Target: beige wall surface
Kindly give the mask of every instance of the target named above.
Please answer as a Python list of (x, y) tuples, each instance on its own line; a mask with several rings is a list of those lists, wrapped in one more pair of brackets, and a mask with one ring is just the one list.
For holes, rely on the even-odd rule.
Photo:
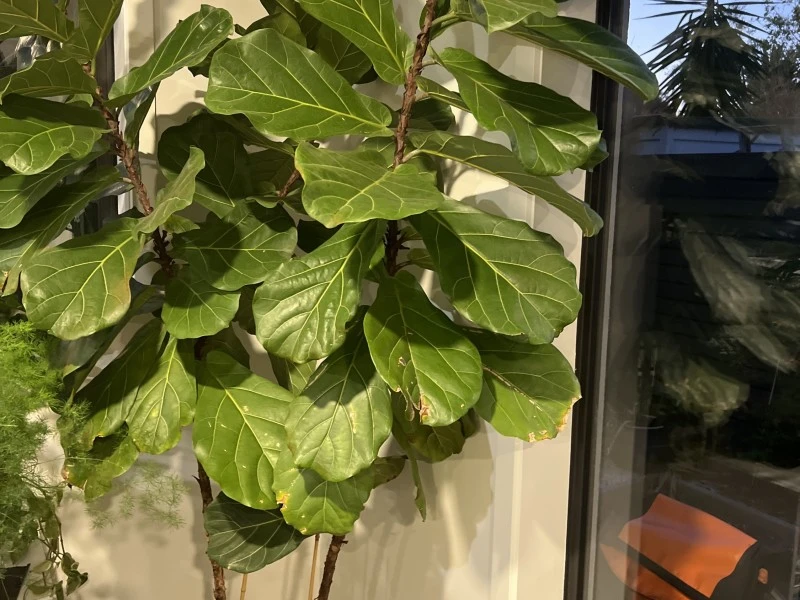
[[(570, 442), (569, 428), (556, 440), (533, 445), (502, 438), (486, 427), (479, 435), (469, 441), (463, 454), (442, 464), (421, 466), (429, 507), (428, 522), (422, 523), (413, 504), (413, 486), (408, 469), (394, 482), (375, 491), (340, 558), (332, 598), (336, 600), (559, 600), (563, 595)], [(180, 508), (187, 525), (174, 531), (139, 515), (118, 522), (101, 531), (94, 531), (79, 499), (67, 500), (64, 518), (66, 544), (90, 573), (90, 584), (80, 594), (81, 600), (211, 599), (199, 495), (193, 478), (196, 468), (188, 431), (178, 448), (156, 460), (180, 474), (191, 490)], [(591, 77), (588, 70), (565, 58), (546, 53), (498, 33), (489, 41), (484, 31), (462, 23), (435, 42), (437, 48), (459, 44), (520, 79), (542, 82), (588, 106)], [(492, 177), (459, 169), (448, 194), (485, 209), (522, 220), (552, 234), (564, 245), (568, 258), (579, 263), (581, 242), (579, 229), (561, 213)], [(122, 72), (142, 62), (178, 21), (199, 8), (200, 0), (126, 0), (124, 17), (116, 34), (118, 70)], [(152, 117), (142, 135), (142, 150), (152, 158), (159, 133), (180, 122), (200, 104), (207, 81), (183, 71), (161, 85)], [(313, 542), (309, 541), (290, 557), (249, 577), (248, 599), (306, 600)], [(237, 22), (245, 25), (265, 14), (258, 0), (216, 0), (213, 4), (230, 10)], [(415, 31), (423, 0), (396, 0), (408, 31)], [(570, 15), (593, 19), (595, 0), (573, 0), (560, 6)], [(575, 327), (568, 328), (556, 343), (569, 358), (575, 355)], [(582, 173), (564, 177), (562, 183), (579, 197), (584, 193)], [(263, 353), (252, 342), (255, 371), (269, 372)], [(480, 132), (472, 118), (459, 113), (459, 126), (467, 133)], [(230, 598), (238, 597), (240, 575), (229, 575)], [(454, 84), (442, 70), (431, 69), (430, 76), (453, 88)], [(144, 161), (151, 187), (158, 181), (153, 160)], [(494, 140), (508, 142), (503, 136), (486, 135)], [(425, 282), (435, 290), (435, 281)]]

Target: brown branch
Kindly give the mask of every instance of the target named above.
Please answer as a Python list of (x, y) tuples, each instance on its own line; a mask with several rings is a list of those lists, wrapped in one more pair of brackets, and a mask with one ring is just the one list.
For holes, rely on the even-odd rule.
[[(213, 592), (214, 600), (227, 600), (226, 586), (225, 581), (224, 570), (216, 561), (209, 559), (212, 567), (213, 579)], [(200, 489), (204, 514), (208, 507), (213, 501), (213, 495), (210, 480), (202, 465), (198, 462), (198, 475), (197, 479)]]
[(296, 168), (291, 174), (287, 181), (282, 188), (282, 189), (278, 191), (277, 196), (279, 198), (286, 198), (291, 190), (292, 186), (300, 179), (301, 175), (299, 171)]
[(330, 593), (333, 581), (334, 574), (339, 554), (343, 545), (347, 543), (344, 536), (333, 536), (326, 556), (324, 570), (319, 590), (319, 594), (317, 600), (329, 600)]
[[(112, 148), (125, 168), (134, 190), (140, 211), (146, 215), (152, 214), (153, 208), (147, 188), (142, 180), (138, 150), (136, 146), (129, 145), (123, 135), (117, 114), (107, 106), (102, 88), (98, 85), (94, 94), (94, 100), (104, 117), (110, 130), (109, 136), (111, 140)], [(166, 234), (158, 228), (152, 235), (153, 245), (162, 268), (169, 277), (173, 274), (173, 260), (169, 254), (167, 247)], [(91, 64), (84, 64), (84, 71), (92, 77)]]
[(405, 90), (397, 129), (395, 134), (396, 148), (394, 159), (394, 167), (399, 166), (404, 160), (406, 144), (406, 140), (412, 109), (415, 103), (418, 89), (417, 81), (423, 69), (423, 63), (429, 47), (431, 38), (431, 30), (436, 14), (436, 0), (426, 0), (426, 14), (422, 29), (417, 37), (415, 51), (411, 67), (406, 75)]
[[(431, 31), (436, 15), (436, 8), (437, 0), (426, 0), (426, 12), (422, 28), (417, 37), (412, 64), (406, 75), (405, 88), (398, 124), (395, 133), (395, 151), (393, 165), (394, 169), (402, 164), (405, 158), (408, 131), (412, 110), (417, 98), (418, 85), (417, 81), (423, 70), (424, 62), (431, 40)], [(399, 269), (397, 265), (397, 257), (402, 245), (399, 234), (399, 227), (397, 221), (389, 221), (385, 238), (385, 265), (389, 274), (393, 276)]]

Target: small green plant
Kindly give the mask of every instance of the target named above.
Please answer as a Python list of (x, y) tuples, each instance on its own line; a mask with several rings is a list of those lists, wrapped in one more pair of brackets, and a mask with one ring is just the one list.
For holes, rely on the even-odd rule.
[[(46, 409), (63, 409), (60, 372), (51, 365), (50, 358), (56, 340), (37, 330), (24, 320), (0, 324), (0, 570), (11, 567), (38, 543), (45, 559), (33, 567), (27, 584), (30, 592), (60, 597), (71, 594), (86, 581), (87, 575), (79, 571), (77, 562), (64, 548), (57, 510), (63, 494), (64, 483), (49, 481), (40, 467), (39, 453), (50, 432), (41, 414)], [(58, 575), (59, 569), (65, 577)]]
[[(103, 91), (92, 76), (95, 56), (118, 16), (123, 0), (78, 0), (78, 23), (49, 0), (0, 0), (0, 22), (7, 35), (39, 35), (62, 44), (26, 70), (0, 80), (0, 159), (7, 167), (0, 184), (0, 264), (4, 296), (20, 292), (30, 323), (66, 341), (68, 407), (86, 407), (86, 420), (61, 419), (66, 478), (92, 496), (101, 495), (144, 454), (161, 454), (177, 445), (183, 428), (191, 425), (217, 600), (226, 597), (223, 567), (248, 574), (280, 559), (313, 535), (333, 534), (319, 597), (328, 599), (338, 552), (372, 492), (411, 463), (420, 513), (426, 514), (417, 461), (440, 461), (459, 452), (481, 419), (502, 434), (532, 442), (557, 436), (580, 392), (572, 367), (551, 342), (577, 316), (581, 303), (574, 268), (552, 236), (446, 196), (453, 162), (502, 179), (570, 216), (590, 236), (603, 224), (589, 206), (560, 187), (552, 176), (595, 165), (604, 158), (596, 117), (569, 98), (535, 83), (513, 79), (464, 49), (441, 44), (445, 30), (477, 23), (492, 35), (511, 36), (561, 52), (652, 99), (658, 83), (634, 51), (595, 24), (558, 15), (557, 0), (426, 0), (418, 31), (410, 35), (400, 27), (392, 0), (262, 0), (265, 16), (248, 26), (235, 25), (228, 11), (207, 6), (180, 22), (146, 62)], [(209, 80), (204, 109), (161, 135), (157, 161), (168, 183), (155, 194), (145, 186), (139, 169), (138, 135), (162, 81), (183, 68)], [(121, 179), (117, 168), (93, 167), (65, 186), (58, 181), (109, 152), (117, 156), (137, 202), (138, 214), (125, 216), (96, 233), (48, 247), (75, 215)], [(256, 375), (236, 335), (243, 330), (255, 336), (270, 354), (277, 383)], [(506, 134), (508, 146), (454, 133), (456, 110), (473, 116), (484, 129)], [(142, 325), (121, 353), (90, 381), (88, 375), (125, 326), (133, 322)], [(418, 280), (422, 270), (434, 271), (448, 304), (434, 305)], [(400, 99), (389, 107), (366, 92), (394, 85)], [(392, 434), (406, 452), (401, 457), (379, 457), (379, 450)], [(432, 66), (457, 79), (458, 92), (441, 85)], [(190, 204), (205, 209), (205, 220), (187, 219)], [(331, 139), (349, 140), (355, 150), (337, 150)], [(213, 499), (210, 479), (224, 492)]]

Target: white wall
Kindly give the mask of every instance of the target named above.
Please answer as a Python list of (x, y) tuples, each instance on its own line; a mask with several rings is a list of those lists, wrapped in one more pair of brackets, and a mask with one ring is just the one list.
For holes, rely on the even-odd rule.
[[(337, 600), (522, 600), (559, 600), (563, 594), (570, 441), (568, 428), (557, 440), (531, 446), (485, 431), (469, 441), (464, 454), (443, 464), (422, 466), (429, 507), (428, 521), (422, 524), (413, 504), (413, 486), (408, 470), (396, 481), (376, 491), (341, 556), (332, 597)], [(80, 595), (83, 600), (211, 599), (199, 497), (192, 477), (195, 467), (188, 432), (179, 447), (160, 459), (184, 476), (192, 492), (181, 507), (188, 526), (173, 532), (139, 517), (98, 533), (91, 530), (80, 501), (69, 501), (65, 508), (66, 543), (90, 573), (91, 583)], [(522, 79), (544, 83), (588, 106), (590, 71), (562, 57), (552, 56), (507, 36), (495, 35), (490, 48), (485, 33), (469, 25), (460, 25), (435, 42), (439, 48), (456, 43)], [(491, 177), (468, 171), (458, 177), (450, 195), (528, 222), (558, 237), (572, 261), (579, 262), (581, 238), (578, 228), (560, 213)], [(123, 23), (118, 34), (118, 67), (140, 64), (179, 20), (199, 8), (200, 0), (127, 0)], [(313, 542), (308, 542), (289, 558), (249, 577), (248, 598), (306, 600)], [(185, 71), (162, 84), (156, 103), (155, 115), (142, 135), (143, 151), (153, 154), (158, 134), (193, 110), (189, 103), (200, 101), (206, 81)], [(245, 25), (264, 14), (258, 0), (217, 0), (216, 5), (229, 9), (237, 22)], [(402, 0), (403, 22), (410, 32), (415, 30), (423, 0)], [(562, 6), (575, 17), (594, 18), (594, 0), (575, 0)], [(575, 326), (563, 333), (557, 344), (567, 356), (575, 356)], [(566, 177), (564, 183), (576, 196), (583, 194), (583, 177), (578, 174)], [(229, 597), (238, 597), (240, 576), (229, 576)], [(465, 132), (476, 131), (473, 119), (459, 119)], [(263, 355), (254, 360), (255, 370), (268, 370)], [(157, 180), (151, 168), (150, 185)]]

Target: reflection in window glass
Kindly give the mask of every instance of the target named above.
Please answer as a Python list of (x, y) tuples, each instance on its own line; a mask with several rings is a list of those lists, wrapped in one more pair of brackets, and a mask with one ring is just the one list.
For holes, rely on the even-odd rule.
[(599, 600), (627, 598), (657, 599), (794, 600), (800, 598), (800, 124), (800, 0), (772, 3), (666, 0), (631, 0), (628, 42), (649, 60), (661, 83), (659, 100), (645, 105), (626, 94), (620, 131), (611, 282), (606, 344), (606, 365), (595, 482), (596, 517), (592, 526), (589, 596)]

